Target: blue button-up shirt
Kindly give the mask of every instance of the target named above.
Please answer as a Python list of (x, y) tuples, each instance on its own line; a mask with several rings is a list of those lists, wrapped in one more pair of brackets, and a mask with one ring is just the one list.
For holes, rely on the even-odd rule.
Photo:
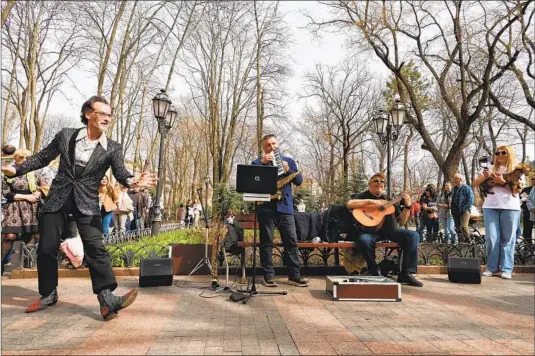
[[(258, 214), (276, 209), (277, 212), (285, 214), (294, 214), (293, 204), (293, 200), (292, 183), (298, 186), (302, 184), (303, 179), (301, 174), (298, 174), (290, 183), (286, 185), (280, 189), (281, 195), (281, 199), (258, 205), (257, 210)], [(282, 159), (287, 162), (289, 166), (289, 171), (284, 175), (288, 175), (297, 172), (298, 168), (295, 162), (292, 158), (283, 156)], [(273, 165), (273, 162), (268, 162), (267, 164), (263, 164), (260, 158), (256, 158), (251, 165)]]

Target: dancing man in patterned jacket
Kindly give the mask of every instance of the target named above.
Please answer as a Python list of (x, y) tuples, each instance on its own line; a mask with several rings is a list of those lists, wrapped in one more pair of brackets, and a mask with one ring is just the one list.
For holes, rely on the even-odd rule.
[(30, 157), (19, 166), (2, 165), (2, 172), (8, 176), (20, 176), (46, 166), (59, 155), (60, 161), (58, 172), (52, 183), (49, 194), (45, 200), (41, 212), (42, 216), (37, 261), (39, 293), (42, 297), (27, 308), (25, 312), (34, 312), (55, 305), (58, 300), (58, 263), (57, 259), (60, 240), (68, 214), (73, 214), (84, 245), (85, 259), (89, 269), (93, 291), (97, 296), (100, 306), (100, 312), (105, 321), (117, 315), (118, 311), (128, 306), (135, 300), (138, 290), (134, 288), (122, 296), (117, 296), (112, 293), (118, 287), (112, 268), (109, 254), (104, 245), (102, 237), (102, 225), (98, 194), (99, 182), (110, 167), (117, 181), (126, 186), (152, 187), (157, 180), (154, 175), (142, 174), (138, 182), (125, 167), (120, 144), (107, 138), (106, 133), (112, 121), (112, 110), (105, 98), (98, 96), (93, 96), (84, 103), (81, 110), (81, 120), (85, 127), (77, 129), (65, 128), (60, 131), (46, 148)]

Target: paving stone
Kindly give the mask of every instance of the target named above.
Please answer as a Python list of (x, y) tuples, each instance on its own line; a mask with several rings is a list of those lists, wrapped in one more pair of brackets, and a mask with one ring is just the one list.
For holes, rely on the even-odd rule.
[(479, 340), (464, 340), (463, 342), (470, 346), (477, 351), (481, 351), (489, 355), (509, 355), (518, 354), (518, 352), (514, 351), (512, 348), (504, 346), (504, 345), (492, 340), (488, 339), (483, 339)]
[(518, 352), (522, 353), (526, 353), (535, 354), (535, 346), (534, 344), (535, 340), (533, 339), (529, 340), (515, 339), (497, 339), (493, 341), (495, 341), (501, 344)]
[(356, 342), (338, 342), (330, 343), (331, 347), (335, 350), (338, 355), (363, 355), (374, 354), (364, 343), (355, 341)]
[(296, 342), (297, 349), (301, 355), (337, 355), (336, 351), (327, 343), (323, 342)]
[(454, 352), (474, 352), (478, 351), (467, 344), (461, 341), (457, 340), (440, 340), (438, 341), (430, 341), (430, 343), (441, 350), (445, 353)]
[(374, 341), (370, 341), (368, 342), (364, 342), (364, 345), (374, 353), (377, 354), (409, 354), (409, 351), (401, 346), (399, 342), (389, 341), (384, 341), (380, 342)]
[(223, 348), (221, 347), (213, 347), (209, 346), (211, 347), (205, 347), (204, 351), (204, 355), (219, 355), (223, 354)]

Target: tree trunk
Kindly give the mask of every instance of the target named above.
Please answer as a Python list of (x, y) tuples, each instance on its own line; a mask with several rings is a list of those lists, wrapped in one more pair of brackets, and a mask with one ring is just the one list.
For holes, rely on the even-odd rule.
[(106, 41), (102, 39), (106, 44), (106, 52), (103, 61), (100, 63), (99, 68), (98, 80), (97, 89), (97, 95), (101, 96), (102, 95), (105, 78), (109, 60), (114, 42), (115, 36), (117, 31), (118, 25), (121, 20), (125, 8), (128, 0), (122, 0), (119, 10), (117, 14), (114, 19), (114, 24), (110, 35), (110, 39)]
[(8, 0), (6, 6), (2, 11), (1, 19), (2, 23), (2, 28), (5, 24), (5, 22), (6, 22), (10, 12), (15, 4), (16, 2), (16, 0)]
[(408, 165), (409, 157), (409, 145), (411, 141), (414, 134), (413, 128), (409, 126), (409, 134), (406, 139), (404, 145), (404, 165), (403, 186), (403, 191), (406, 192), (408, 191), (410, 187), (409, 180), (409, 163)]
[(466, 184), (470, 186), (471, 184), (471, 182), (470, 171), (469, 171), (467, 162), (466, 157), (463, 150), (461, 155), (461, 159), (465, 177), (466, 181)]
[(257, 1), (256, 0), (252, 3), (254, 4), (254, 9), (256, 28), (257, 33), (256, 60), (256, 81), (257, 93), (256, 91), (257, 103), (256, 107), (257, 109), (257, 147), (258, 157), (261, 157), (263, 152), (262, 142), (263, 130), (263, 119), (261, 111), (261, 101), (263, 100), (262, 96), (260, 67), (260, 53), (262, 41), (262, 34), (259, 25), (257, 10)]
[[(15, 48), (15, 52), (12, 54), (13, 58), (13, 62), (11, 70), (10, 80), (6, 99), (4, 102), (5, 108), (2, 125), (2, 142), (5, 143), (8, 141), (7, 132), (8, 128), (11, 126), (6, 124), (9, 116), (9, 110), (11, 103), (11, 97), (13, 93), (13, 88), (15, 81), (17, 65), (19, 56), (21, 35), (22, 26), (19, 26), (19, 29), (17, 37), (17, 44)], [(15, 3), (15, 1), (9, 1), (7, 6), (9, 7), (11, 2), (11, 8)]]

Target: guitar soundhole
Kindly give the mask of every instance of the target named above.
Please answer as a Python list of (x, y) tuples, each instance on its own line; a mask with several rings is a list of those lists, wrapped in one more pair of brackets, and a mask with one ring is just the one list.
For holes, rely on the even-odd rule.
[(384, 211), (385, 209), (385, 207), (383, 206), (379, 206), (378, 210), (380, 211)]
[(364, 212), (364, 215), (367, 216), (370, 220), (374, 220), (373, 216), (367, 212)]

